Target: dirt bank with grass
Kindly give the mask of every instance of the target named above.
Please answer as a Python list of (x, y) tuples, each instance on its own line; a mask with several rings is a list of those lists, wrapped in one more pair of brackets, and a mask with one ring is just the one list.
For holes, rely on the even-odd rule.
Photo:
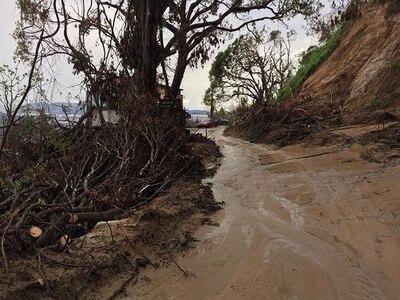
[(316, 111), (329, 115), (333, 113), (342, 114), (357, 113), (361, 111), (368, 111), (388, 109), (400, 112), (400, 35), (400, 7), (398, 1), (390, 0), (373, 0), (362, 9), (360, 18), (351, 22), (342, 37), (336, 49), (325, 61), (304, 83), (296, 100), (305, 110)]
[[(322, 45), (309, 53), (309, 61), (302, 62), (297, 74), (291, 78), (279, 94), (278, 98), (285, 94), (286, 102), (276, 105), (265, 103), (239, 108), (236, 113), (236, 122), (227, 130), (226, 134), (252, 141), (283, 146), (306, 141), (316, 135), (326, 142), (339, 137), (331, 134), (332, 129), (341, 126), (368, 124), (377, 124), (383, 129), (389, 124), (400, 120), (400, 35), (400, 7), (395, 0), (372, 0), (361, 9), (360, 16), (344, 24)], [(382, 136), (386, 131), (381, 134), (382, 143), (389, 147), (395, 147), (396, 143), (389, 140), (400, 130), (396, 127), (392, 131), (389, 139)], [(304, 80), (303, 85), (298, 86)]]

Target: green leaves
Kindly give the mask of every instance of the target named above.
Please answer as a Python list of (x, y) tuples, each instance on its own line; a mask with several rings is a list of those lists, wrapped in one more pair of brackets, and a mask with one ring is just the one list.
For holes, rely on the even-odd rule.
[(204, 103), (209, 102), (210, 95), (213, 95), (213, 102), (222, 102), (234, 99), (243, 99), (255, 101), (274, 101), (279, 88), (291, 73), (292, 67), (289, 51), (290, 47), (290, 40), (293, 34), (292, 30), (288, 32), (285, 39), (280, 31), (272, 31), (266, 37), (262, 31), (255, 31), (251, 34), (239, 36), (234, 42), (216, 56), (209, 73), (210, 87), (206, 93)]
[(295, 75), (287, 81), (283, 87), (279, 92), (277, 99), (277, 102), (281, 102), (286, 100), (294, 93), (300, 88), (301, 84), (307, 80), (307, 79), (318, 67), (332, 52), (338, 43), (346, 27), (346, 23), (343, 23), (336, 31), (336, 32), (329, 37), (326, 43), (321, 46), (312, 46), (305, 52), (303, 52), (299, 67)]
[(51, 2), (53, 1), (45, 0), (17, 0), (16, 3), (20, 11), (22, 20), (26, 22), (34, 23), (35, 22), (44, 22), (48, 19), (49, 15), (49, 9), (51, 6)]

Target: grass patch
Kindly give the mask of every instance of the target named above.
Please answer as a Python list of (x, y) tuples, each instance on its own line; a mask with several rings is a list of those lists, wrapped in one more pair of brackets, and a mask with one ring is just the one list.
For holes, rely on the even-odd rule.
[(292, 94), (298, 90), (301, 85), (317, 68), (325, 59), (329, 57), (337, 45), (346, 27), (347, 23), (343, 22), (339, 27), (327, 40), (322, 46), (313, 46), (309, 48), (309, 52), (303, 55), (300, 65), (298, 70), (294, 76), (288, 79), (284, 86), (279, 92), (277, 96), (277, 102), (279, 103), (289, 98)]

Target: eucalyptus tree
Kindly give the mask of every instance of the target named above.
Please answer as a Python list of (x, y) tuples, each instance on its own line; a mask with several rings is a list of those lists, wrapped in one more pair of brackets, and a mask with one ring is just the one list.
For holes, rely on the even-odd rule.
[(215, 95), (212, 100), (213, 107), (217, 101), (222, 102), (232, 99), (249, 99), (254, 102), (273, 102), (276, 97), (277, 92), (281, 89), (284, 83), (293, 70), (292, 62), (290, 56), (290, 42), (294, 33), (290, 30), (285, 37), (280, 31), (272, 31), (267, 38), (260, 32), (256, 32), (238, 37), (234, 42), (216, 56), (209, 73), (210, 87), (204, 98), (204, 104), (211, 103), (210, 99), (210, 95)]
[(170, 89), (170, 97), (177, 97), (187, 66), (192, 67), (203, 64), (210, 59), (211, 54), (232, 32), (249, 29), (259, 23), (267, 21), (277, 21), (299, 14), (311, 15), (320, 6), (313, 0), (196, 0), (17, 0), (21, 15), (15, 35), (18, 41), (18, 54), (26, 59), (30, 57), (31, 43), (38, 39), (43, 30), (44, 36), (40, 56), (41, 61), (49, 60), (50, 57), (64, 55), (72, 65), (75, 73), (83, 75), (83, 82), (95, 99), (101, 98), (111, 103), (119, 100), (129, 84), (133, 84), (140, 94), (156, 95), (156, 85), (161, 65), (167, 85), (169, 75), (164, 63), (169, 59), (173, 62)]

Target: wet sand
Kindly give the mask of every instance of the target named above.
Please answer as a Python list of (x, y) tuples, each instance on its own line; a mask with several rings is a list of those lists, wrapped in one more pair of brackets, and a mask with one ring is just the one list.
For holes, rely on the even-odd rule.
[(198, 240), (197, 247), (184, 256), (176, 258), (178, 265), (189, 274), (188, 278), (173, 264), (164, 269), (144, 271), (135, 286), (126, 291), (130, 299), (363, 299), (397, 299), (400, 294), (400, 196), (400, 167), (366, 162), (360, 158), (361, 145), (305, 148), (298, 145), (275, 150), (265, 145), (250, 144), (234, 138), (222, 136), (222, 129), (208, 130), (221, 147), (224, 157), (220, 168), (214, 178), (210, 179), (216, 200), (225, 202), (225, 209), (217, 214), (214, 219), (221, 224), (217, 227), (206, 226), (199, 229), (194, 235)]

